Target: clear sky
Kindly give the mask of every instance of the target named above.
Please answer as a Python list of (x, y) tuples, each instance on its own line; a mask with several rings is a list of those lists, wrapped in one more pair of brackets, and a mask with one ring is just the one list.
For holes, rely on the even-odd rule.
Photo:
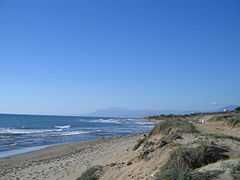
[(74, 114), (89, 112), (104, 108), (121, 107), (132, 109), (186, 110), (207, 110), (219, 106), (224, 106), (230, 104), (240, 104), (240, 0), (122, 0), (117, 1), (109, 0), (0, 0), (0, 112), (7, 113)]

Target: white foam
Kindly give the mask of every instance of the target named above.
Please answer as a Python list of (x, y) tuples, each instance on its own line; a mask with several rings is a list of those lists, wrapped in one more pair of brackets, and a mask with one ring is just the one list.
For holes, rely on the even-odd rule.
[(100, 123), (110, 123), (117, 124), (121, 124), (120, 120), (116, 119), (97, 119), (99, 120), (95, 120), (91, 122)]
[(150, 122), (142, 121), (139, 121), (135, 122), (136, 124), (141, 125), (154, 125), (154, 123)]
[(86, 134), (90, 132), (84, 131), (72, 131), (70, 132), (65, 132), (60, 134), (64, 136), (70, 136), (75, 135)]
[(62, 129), (68, 129), (72, 126), (68, 125), (64, 125), (62, 126), (55, 126), (55, 128)]
[(43, 133), (50, 132), (59, 131), (63, 131), (60, 129), (61, 130), (57, 129), (23, 129), (7, 128), (0, 128), (0, 134), (30, 134)]

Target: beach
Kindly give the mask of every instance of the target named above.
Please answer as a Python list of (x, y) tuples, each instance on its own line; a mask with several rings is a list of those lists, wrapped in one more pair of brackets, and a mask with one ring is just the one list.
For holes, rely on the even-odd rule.
[(125, 162), (122, 158), (126, 154), (132, 156), (132, 150), (137, 141), (142, 134), (147, 133), (153, 128), (154, 124), (143, 119), (90, 117), (72, 116), (57, 116), (23, 115), (10, 115), (0, 114), (0, 180), (30, 180), (34, 179), (39, 180), (75, 180), (87, 169), (95, 165), (107, 166), (116, 161)]
[(214, 114), (206, 114), (184, 115), (175, 116), (171, 115), (167, 116), (159, 116), (159, 119), (152, 119), (156, 124), (150, 133), (141, 133), (123, 136), (117, 136), (109, 138), (100, 138), (96, 140), (56, 145), (35, 151), (3, 158), (0, 159), (0, 180), (83, 180), (87, 179), (112, 180), (158, 180), (167, 178), (174, 179), (175, 177), (181, 177), (181, 172), (187, 170), (188, 173), (184, 174), (185, 178), (199, 179), (200, 178), (207, 178), (210, 174), (217, 180), (236, 180), (240, 178), (240, 126), (239, 122), (240, 113), (216, 113)]
[(128, 154), (135, 144), (141, 135), (130, 135), (132, 136), (120, 137), (116, 137), (109, 139), (103, 139), (94, 141), (86, 142), (75, 143), (60, 145), (50, 147), (40, 150), (20, 155), (12, 156), (8, 158), (4, 158), (0, 159), (0, 180), (26, 180), (31, 179), (66, 180), (74, 180), (77, 178), (88, 168), (95, 165), (106, 165), (111, 163), (120, 158), (119, 157), (123, 158), (124, 154)]

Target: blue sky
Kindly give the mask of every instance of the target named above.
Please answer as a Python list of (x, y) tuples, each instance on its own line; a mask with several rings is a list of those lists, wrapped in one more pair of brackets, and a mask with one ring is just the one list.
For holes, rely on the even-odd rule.
[(230, 104), (240, 104), (240, 12), (240, 4), (238, 0), (168, 0), (164, 1), (152, 0), (123, 0), (119, 1), (107, 0), (43, 0), (39, 1), (25, 0), (0, 0), (0, 112), (16, 113), (65, 114), (79, 114), (112, 107), (122, 107), (132, 109), (187, 110), (206, 110)]

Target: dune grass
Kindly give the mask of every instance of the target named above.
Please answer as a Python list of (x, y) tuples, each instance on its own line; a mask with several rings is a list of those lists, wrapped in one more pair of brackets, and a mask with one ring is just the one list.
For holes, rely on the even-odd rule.
[(240, 112), (240, 107), (239, 107), (235, 109), (236, 112)]
[(233, 168), (231, 173), (233, 177), (234, 180), (239, 180), (240, 178), (240, 161), (237, 166)]
[(230, 139), (231, 140), (240, 142), (240, 137), (232, 136), (228, 135), (220, 134), (206, 133), (208, 134), (204, 134), (202, 135), (217, 139)]
[(103, 173), (103, 167), (101, 166), (94, 166), (92, 167), (87, 170), (78, 178), (76, 179), (79, 180), (99, 180), (101, 176)]
[(188, 174), (184, 180), (211, 180), (217, 178), (221, 173), (222, 175), (223, 171), (219, 171), (215, 170), (214, 171), (202, 172), (196, 172), (194, 171)]
[(165, 144), (168, 144), (174, 140), (181, 138), (181, 133), (199, 133), (199, 132), (193, 124), (187, 121), (177, 120), (172, 120), (170, 121), (163, 121), (157, 124), (149, 134), (150, 135), (145, 135), (144, 138), (139, 139), (137, 143), (134, 147), (133, 149), (134, 151), (136, 150), (149, 140), (151, 137), (152, 136), (161, 134), (165, 136), (162, 139), (162, 143), (164, 140)]
[(150, 136), (153, 135), (161, 134), (168, 135), (172, 133), (198, 133), (198, 131), (193, 124), (187, 121), (177, 120), (173, 120), (171, 121), (163, 121), (161, 122), (157, 125), (155, 127), (150, 133)]
[(229, 151), (225, 148), (214, 145), (207, 145), (203, 144), (198, 147), (191, 148), (185, 147), (181, 147), (176, 150), (171, 156), (171, 158), (167, 163), (160, 171), (156, 176), (156, 180), (198, 180), (206, 178), (205, 179), (207, 180), (212, 178), (216, 176), (216, 174), (207, 174), (193, 173), (195, 168), (196, 169), (209, 164), (216, 162), (220, 160), (224, 160), (230, 158), (225, 153)]
[(140, 138), (137, 142), (137, 143), (133, 148), (134, 152), (135, 151), (147, 140), (147, 136), (145, 134), (144, 138)]
[(233, 127), (240, 127), (240, 115), (238, 114), (235, 114), (231, 115), (217, 116), (212, 118), (211, 121), (220, 121), (224, 122), (230, 126)]

